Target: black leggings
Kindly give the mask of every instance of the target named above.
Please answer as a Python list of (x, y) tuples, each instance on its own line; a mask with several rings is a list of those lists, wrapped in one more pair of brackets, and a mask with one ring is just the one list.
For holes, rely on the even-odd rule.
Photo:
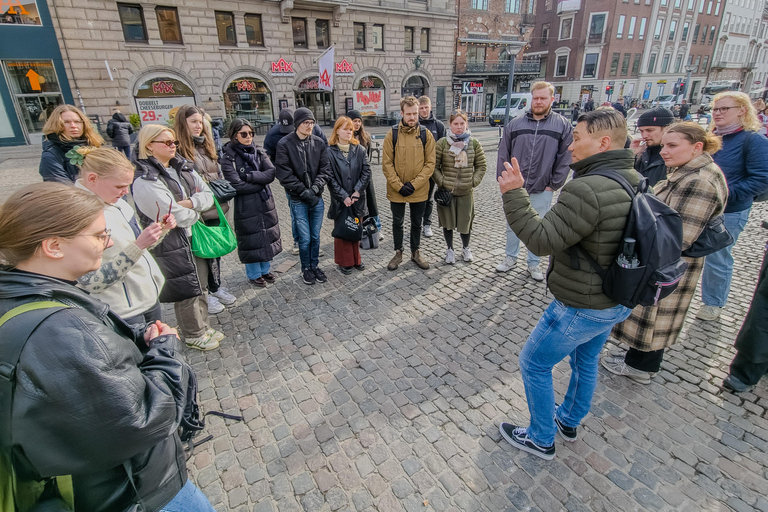
[[(453, 250), (453, 230), (448, 230), (444, 228), (443, 231), (444, 237), (448, 248)], [(461, 238), (463, 247), (465, 248), (469, 246), (470, 238), (470, 234), (468, 233), (466, 234), (460, 233)]]

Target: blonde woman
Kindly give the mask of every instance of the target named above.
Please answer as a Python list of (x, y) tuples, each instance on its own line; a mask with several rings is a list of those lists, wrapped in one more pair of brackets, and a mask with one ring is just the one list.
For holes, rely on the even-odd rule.
[(734, 238), (734, 244), (706, 257), (702, 278), (702, 300), (704, 305), (697, 314), (698, 319), (709, 321), (717, 320), (728, 299), (733, 271), (733, 258), (731, 252), (747, 222), (754, 198), (768, 190), (768, 140), (759, 134), (761, 127), (755, 110), (746, 94), (740, 92), (728, 91), (716, 95), (713, 100), (711, 131), (722, 140), (722, 148), (713, 158), (724, 174), (728, 185), (728, 202), (724, 214), (726, 228)]
[(66, 155), (69, 151), (78, 146), (86, 146), (99, 147), (104, 144), (103, 138), (97, 133), (84, 113), (72, 105), (60, 105), (52, 111), (43, 128), (45, 139), (42, 144), (43, 150), (39, 166), (39, 172), (44, 181), (54, 181), (72, 185), (76, 180), (79, 172), (77, 167)]
[(165, 212), (162, 218), (149, 224), (142, 232), (134, 215), (134, 210), (122, 197), (128, 193), (134, 177), (134, 168), (122, 152), (106, 147), (97, 148), (86, 146), (77, 150), (83, 158), (80, 168), (80, 177), (74, 185), (95, 195), (105, 202), (104, 214), (113, 245), (105, 249), (100, 268), (84, 275), (78, 279), (78, 286), (109, 305), (111, 309), (129, 323), (150, 323), (162, 319), (162, 312), (158, 298), (163, 287), (165, 280), (159, 267), (147, 249), (158, 243), (162, 236), (177, 226), (173, 215)]
[(196, 257), (191, 251), (191, 226), (199, 220), (201, 212), (208, 210), (213, 203), (213, 194), (208, 186), (188, 161), (176, 155), (177, 140), (174, 132), (165, 126), (157, 125), (145, 125), (139, 133), (136, 179), (133, 184), (133, 197), (143, 225), (147, 226), (169, 212), (174, 216), (177, 224), (152, 251), (165, 277), (166, 281), (158, 299), (162, 302), (172, 302), (182, 335), (188, 347), (200, 350), (211, 350), (217, 348), (225, 335), (209, 327), (207, 300), (208, 284), (208, 265), (204, 259)]

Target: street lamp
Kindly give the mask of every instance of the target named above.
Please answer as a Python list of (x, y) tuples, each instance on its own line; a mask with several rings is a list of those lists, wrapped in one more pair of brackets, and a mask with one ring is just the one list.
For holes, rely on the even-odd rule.
[[(683, 88), (683, 99), (685, 99), (685, 94), (689, 90), (690, 86), (691, 74), (696, 68), (696, 66), (692, 64), (687, 64), (685, 67), (687, 74), (685, 82)], [(689, 94), (689, 103), (691, 98)]]
[(510, 56), (510, 67), (509, 71), (507, 89), (504, 122), (505, 128), (509, 121), (510, 104), (513, 87), (514, 74), (515, 62), (518, 52), (524, 49), (527, 43), (520, 41), (511, 42), (511, 41), (507, 46)]

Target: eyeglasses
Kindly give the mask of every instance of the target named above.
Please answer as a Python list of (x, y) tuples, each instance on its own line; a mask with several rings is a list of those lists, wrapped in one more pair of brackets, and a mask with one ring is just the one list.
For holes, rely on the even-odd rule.
[(177, 146), (181, 143), (177, 140), (173, 140), (161, 141), (154, 140), (156, 141), (151, 141), (151, 143), (160, 143), (165, 145), (168, 147)]
[(721, 113), (725, 113), (727, 110), (737, 108), (742, 108), (738, 106), (730, 106), (728, 107), (720, 107), (712, 108), (712, 110), (711, 110), (713, 114)]
[(95, 237), (101, 240), (105, 248), (107, 247), (111, 239), (111, 229), (104, 229), (106, 230), (102, 233), (97, 234), (93, 234), (75, 235), (78, 236)]
[(246, 138), (253, 137), (254, 133), (250, 131), (240, 131), (242, 132), (238, 132), (238, 135), (243, 138)]

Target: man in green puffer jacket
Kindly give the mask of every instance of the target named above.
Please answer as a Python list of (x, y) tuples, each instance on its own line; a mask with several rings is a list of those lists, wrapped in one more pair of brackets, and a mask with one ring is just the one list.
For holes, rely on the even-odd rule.
[[(574, 178), (564, 186), (558, 200), (542, 219), (532, 208), (517, 161), (513, 159), (498, 179), (503, 197), (504, 208), (510, 227), (531, 252), (539, 256), (552, 255), (547, 275), (549, 288), (555, 297), (532, 332), (518, 358), (531, 417), (528, 428), (504, 423), (500, 425), (501, 435), (514, 446), (550, 461), (555, 455), (554, 439), (557, 431), (567, 441), (576, 441), (578, 425), (589, 411), (597, 379), (599, 354), (614, 324), (623, 321), (631, 310), (616, 303), (602, 293), (602, 280), (583, 256), (572, 261), (570, 248), (579, 243), (603, 268), (609, 265), (618, 252), (631, 203), (630, 195), (615, 180), (590, 173), (599, 170), (616, 170), (635, 187), (642, 177), (633, 169), (633, 151), (623, 148), (627, 135), (625, 118), (616, 110), (597, 110), (580, 115), (569, 150), (572, 155)], [(556, 408), (552, 380), (552, 368), (569, 354), (572, 373), (569, 388), (561, 405)]]

